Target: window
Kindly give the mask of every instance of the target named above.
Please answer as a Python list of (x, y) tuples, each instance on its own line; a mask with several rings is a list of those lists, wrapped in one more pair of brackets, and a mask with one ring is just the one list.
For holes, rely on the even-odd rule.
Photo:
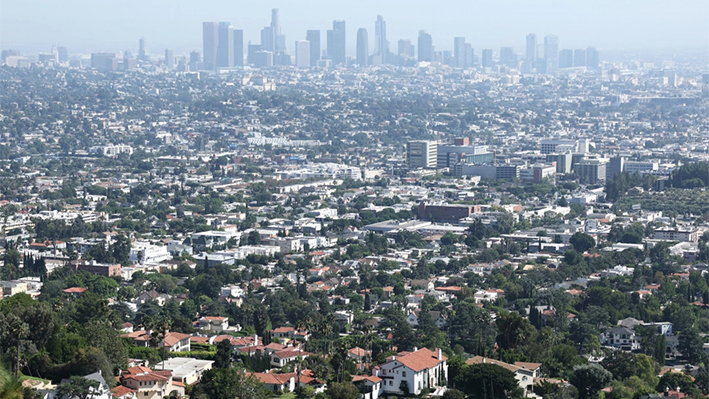
[(144, 392), (144, 396), (148, 396), (148, 392)]
[(404, 370), (402, 373), (403, 378), (404, 377), (406, 377), (406, 373)]
[(391, 386), (393, 385), (393, 381), (390, 380), (389, 383), (390, 387)]

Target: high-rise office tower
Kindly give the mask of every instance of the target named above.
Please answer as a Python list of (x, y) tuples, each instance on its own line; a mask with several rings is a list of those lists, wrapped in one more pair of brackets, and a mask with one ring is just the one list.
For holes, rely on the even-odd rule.
[(275, 52), (275, 37), (273, 27), (268, 26), (261, 29), (261, 48), (265, 51)]
[(526, 47), (524, 67), (524, 72), (530, 73), (534, 68), (534, 64), (537, 58), (537, 43), (536, 34), (529, 34), (526, 38)]
[(555, 71), (558, 67), (558, 59), (559, 55), (558, 40), (558, 36), (551, 34), (545, 36), (544, 41), (544, 58), (547, 72)]
[(578, 49), (574, 51), (574, 67), (585, 67), (586, 65), (586, 50), (582, 49)]
[(493, 53), (492, 49), (483, 49), (482, 52), (482, 60), (481, 60), (483, 69), (484, 68), (492, 68), (493, 66)]
[(307, 68), (311, 66), (311, 62), (310, 43), (309, 41), (295, 41), (296, 59), (296, 66), (300, 68)]
[(260, 51), (262, 51), (262, 49), (261, 45), (252, 45), (249, 41), (247, 48), (247, 63), (250, 64), (255, 64), (256, 57), (256, 53)]
[(147, 47), (146, 39), (142, 36), (139, 41), (139, 48), (138, 59), (142, 61), (144, 61), (148, 59)]
[(437, 162), (437, 150), (438, 144), (434, 141), (417, 140), (407, 142), (407, 161), (409, 168), (436, 168)]
[(198, 70), (201, 59), (200, 53), (197, 51), (191, 51), (190, 54), (189, 63), (189, 67), (191, 71), (195, 71)]
[(366, 28), (359, 28), (357, 32), (356, 55), (356, 63), (360, 66), (365, 66), (369, 65), (368, 33)]
[(559, 56), (559, 68), (568, 68), (573, 67), (573, 61), (574, 63), (573, 56), (573, 51), (569, 49), (564, 49), (560, 51)]
[(60, 47), (62, 46), (58, 47), (57, 48), (58, 56), (58, 60), (60, 63), (63, 62), (68, 62), (69, 60), (68, 49), (65, 47)]
[(467, 58), (466, 48), (465, 37), (454, 37), (454, 66), (457, 68), (464, 69), (468, 67)]
[(466, 67), (472, 68), (475, 64), (475, 60), (474, 49), (473, 49), (471, 44), (466, 42), (465, 47), (465, 51), (466, 57), (465, 61)]
[(310, 65), (314, 67), (317, 66), (318, 62), (320, 59), (320, 30), (308, 30), (306, 33), (306, 39), (309, 43), (310, 51)]
[(526, 38), (526, 60), (534, 61), (537, 57), (537, 43), (536, 34), (529, 34)]
[(593, 47), (588, 47), (586, 51), (586, 65), (588, 69), (597, 69), (600, 67), (600, 63), (599, 52)]
[(256, 51), (253, 57), (254, 58), (253, 63), (255, 67), (262, 68), (268, 68), (274, 66), (274, 60), (273, 53), (270, 51), (258, 50), (260, 51)]
[(403, 58), (405, 59), (412, 58), (415, 56), (413, 47), (411, 41), (407, 39), (400, 39), (398, 42), (398, 55)]
[(234, 48), (233, 41), (233, 28), (229, 22), (220, 22), (218, 28), (217, 60), (217, 68), (226, 68), (233, 67), (233, 62), (234, 58), (233, 53)]
[(432, 36), (425, 31), (420, 29), (418, 37), (418, 61), (429, 61), (429, 62), (434, 60), (434, 51), (432, 39)]
[(285, 35), (282, 35), (280, 22), (279, 9), (272, 9), (271, 24), (274, 40), (274, 50), (278, 52), (285, 51), (286, 49)]
[(175, 59), (174, 55), (173, 50), (167, 49), (165, 51), (165, 64), (168, 70), (172, 71), (175, 67)]
[(203, 22), (203, 58), (204, 68), (208, 70), (215, 70), (217, 67), (217, 55), (219, 36), (219, 23), (215, 22)]
[(233, 66), (240, 67), (244, 67), (244, 51), (243, 30), (237, 30), (236, 28), (233, 32)]
[(500, 64), (509, 67), (513, 68), (517, 68), (517, 57), (512, 47), (501, 47), (500, 52)]
[(385, 64), (389, 62), (389, 43), (386, 37), (386, 23), (381, 15), (378, 15), (375, 24), (375, 42), (374, 57), (380, 57), (381, 64)]
[(342, 65), (346, 64), (346, 40), (345, 21), (339, 20), (341, 21), (335, 20), (333, 23), (333, 29), (327, 31), (327, 52), (334, 65)]

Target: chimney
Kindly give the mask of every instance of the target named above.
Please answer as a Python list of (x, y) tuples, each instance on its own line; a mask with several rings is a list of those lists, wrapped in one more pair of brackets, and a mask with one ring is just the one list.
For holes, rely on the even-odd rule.
[(483, 364), (486, 363), (486, 359), (487, 358), (483, 357), (482, 362)]
[(254, 341), (253, 345), (255, 346), (258, 345), (258, 336), (259, 335), (255, 334), (253, 336)]
[(413, 352), (417, 352), (418, 350), (418, 349), (415, 345), (413, 348)]
[(442, 360), (442, 350), (439, 346), (439, 348), (437, 348), (437, 358), (438, 360)]

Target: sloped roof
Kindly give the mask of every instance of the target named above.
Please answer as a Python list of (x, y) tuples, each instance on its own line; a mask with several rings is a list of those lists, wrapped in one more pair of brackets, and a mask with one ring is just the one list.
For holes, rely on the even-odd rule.
[(404, 355), (397, 356), (395, 360), (403, 364), (403, 365), (416, 372), (426, 369), (431, 369), (447, 359), (444, 355), (440, 360), (437, 356), (437, 352), (424, 348), (415, 352), (407, 353)]

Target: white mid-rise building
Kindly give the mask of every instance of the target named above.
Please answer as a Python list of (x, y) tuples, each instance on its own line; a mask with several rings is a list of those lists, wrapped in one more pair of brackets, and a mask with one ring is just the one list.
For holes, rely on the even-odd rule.
[(687, 228), (678, 228), (659, 228), (655, 229), (655, 233), (654, 237), (656, 240), (677, 241), (698, 242), (699, 238), (699, 232), (697, 229)]

